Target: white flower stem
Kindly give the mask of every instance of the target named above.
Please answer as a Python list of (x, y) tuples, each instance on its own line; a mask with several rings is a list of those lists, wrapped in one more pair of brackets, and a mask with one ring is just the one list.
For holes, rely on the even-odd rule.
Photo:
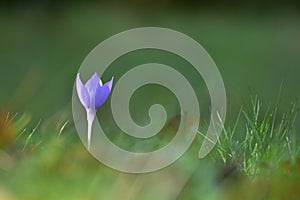
[(88, 132), (88, 150), (92, 149), (91, 148), (91, 143), (92, 127), (95, 116), (95, 112), (91, 111), (87, 111), (87, 116)]
[(92, 121), (91, 123), (88, 119), (88, 150), (90, 150), (91, 143), (91, 139), (92, 125)]

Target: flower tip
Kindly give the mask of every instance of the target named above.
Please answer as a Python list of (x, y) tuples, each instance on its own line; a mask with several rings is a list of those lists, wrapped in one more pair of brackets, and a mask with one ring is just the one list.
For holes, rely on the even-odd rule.
[(80, 82), (82, 84), (80, 77), (80, 73), (77, 73), (76, 80), (76, 81), (77, 86)]
[(90, 105), (90, 98), (87, 90), (83, 84), (80, 78), (79, 73), (77, 74), (76, 83), (76, 88), (79, 99), (82, 104), (85, 108), (88, 108)]
[(95, 72), (92, 77), (99, 79), (100, 79), (100, 78), (97, 72)]
[(81, 80), (80, 73), (77, 73), (76, 79), (77, 83), (79, 80), (81, 84), (83, 84)]
[(112, 88), (114, 77), (110, 78), (112, 79), (107, 83), (107, 85), (109, 88), (110, 91)]

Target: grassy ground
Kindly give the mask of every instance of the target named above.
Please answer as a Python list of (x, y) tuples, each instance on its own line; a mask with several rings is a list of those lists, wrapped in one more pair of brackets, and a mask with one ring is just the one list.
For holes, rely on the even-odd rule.
[[(300, 63), (298, 55), (300, 48), (298, 37), (300, 32), (299, 25), (300, 18), (295, 14), (281, 13), (261, 15), (251, 15), (236, 13), (192, 12), (159, 12), (152, 15), (135, 11), (96, 7), (73, 7), (62, 11), (47, 14), (34, 10), (2, 11), (0, 15), (0, 26), (6, 28), (1, 30), (0, 37), (1, 92), (0, 97), (1, 112), (0, 127), (0, 199), (158, 199), (166, 199), (174, 197), (181, 199), (298, 199), (300, 189), (300, 168), (298, 135), (297, 104), (292, 102), (300, 95), (298, 88), (298, 75)], [(198, 160), (197, 155), (203, 136), (199, 134), (190, 149), (175, 165), (154, 174), (136, 175), (120, 173), (102, 165), (87, 152), (77, 136), (72, 119), (70, 102), (74, 79), (80, 64), (90, 50), (100, 42), (111, 35), (127, 29), (141, 26), (161, 26), (174, 29), (190, 35), (204, 46), (216, 62), (223, 76), (228, 96), (228, 117), (219, 143), (211, 154), (203, 160)], [(202, 77), (195, 76), (192, 70), (182, 70), (187, 64), (174, 56), (154, 51), (146, 51), (141, 53), (137, 52), (113, 63), (110, 70), (102, 76), (107, 81), (114, 74), (116, 82), (124, 72), (132, 66), (150, 61), (154, 61), (171, 65), (186, 75), (197, 90), (200, 101), (202, 120), (209, 121), (209, 98), (204, 83), (199, 83)], [(138, 97), (146, 95), (141, 89), (133, 99), (133, 116), (138, 122), (147, 110), (147, 106), (157, 101), (167, 105), (170, 122), (174, 123), (165, 129), (165, 133), (174, 134), (178, 121), (171, 120), (179, 109), (176, 101), (170, 103), (174, 96), (161, 88), (146, 86), (143, 90), (164, 93), (160, 98), (147, 101)], [(111, 124), (109, 102), (99, 110), (99, 115), (110, 129), (115, 130), (115, 125)], [(167, 142), (168, 138), (161, 133), (155, 144)], [(284, 85), (278, 102), (276, 99), (283, 81)], [(251, 93), (258, 94), (259, 98), (254, 97), (250, 100)], [(199, 129), (205, 129), (205, 125)]]

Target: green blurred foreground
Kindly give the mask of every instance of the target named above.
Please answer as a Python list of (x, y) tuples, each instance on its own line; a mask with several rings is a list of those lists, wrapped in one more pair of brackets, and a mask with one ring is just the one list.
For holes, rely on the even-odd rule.
[[(207, 158), (199, 160), (197, 156), (203, 138), (200, 134), (196, 136), (195, 140), (190, 149), (173, 165), (157, 172), (140, 175), (121, 173), (102, 165), (88, 153), (76, 136), (73, 125), (55, 127), (49, 126), (43, 138), (40, 136), (42, 128), (39, 124), (28, 134), (21, 130), (26, 126), (27, 120), (26, 116), (2, 116), (0, 129), (2, 142), (0, 162), (1, 182), (0, 199), (121, 199), (172, 199), (176, 198), (181, 199), (294, 199), (299, 198), (300, 169), (299, 146), (296, 142), (295, 119), (298, 111), (294, 104), (289, 112), (281, 116), (277, 116), (277, 107), (272, 108), (268, 113), (261, 113), (261, 104), (257, 99), (253, 99), (253, 110), (249, 112), (241, 110), (234, 125), (223, 130), (222, 137), (217, 145)], [(169, 139), (165, 134), (174, 134), (179, 121), (173, 120), (164, 130), (157, 140), (151, 143), (153, 148)], [(125, 133), (112, 132), (119, 138)], [(6, 138), (10, 136), (10, 141)]]

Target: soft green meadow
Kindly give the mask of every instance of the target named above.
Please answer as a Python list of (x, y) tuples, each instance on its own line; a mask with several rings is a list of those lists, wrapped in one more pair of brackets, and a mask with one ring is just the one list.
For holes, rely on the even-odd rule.
[[(0, 200), (17, 199), (27, 200), (42, 199), (206, 199), (298, 199), (300, 195), (300, 158), (298, 104), (297, 99), (300, 95), (299, 84), (300, 63), (299, 16), (295, 13), (284, 12), (267, 14), (214, 12), (160, 11), (151, 15), (135, 10), (96, 6), (90, 7), (80, 7), (72, 6), (62, 11), (41, 12), (37, 9), (1, 10), (0, 15), (0, 37), (1, 92), (0, 99)], [(201, 109), (201, 121), (198, 132), (193, 143), (186, 153), (173, 165), (158, 172), (141, 175), (121, 173), (105, 166), (90, 155), (81, 142), (75, 129), (71, 109), (71, 97), (77, 71), (87, 54), (100, 42), (112, 35), (128, 29), (142, 26), (156, 26), (174, 29), (190, 36), (202, 44), (217, 64), (223, 77), (227, 93), (228, 109), (226, 121), (220, 138), (214, 149), (206, 158), (199, 160), (198, 153), (209, 119), (210, 102), (209, 95), (201, 76), (197, 75), (190, 64), (170, 53), (152, 50), (131, 53), (116, 60), (102, 77), (106, 83), (113, 75), (116, 83), (127, 70), (142, 63), (157, 62), (172, 66), (179, 71), (189, 80), (197, 94)], [(132, 117), (138, 124), (147, 124), (149, 120), (147, 115), (149, 107), (154, 103), (162, 103), (168, 112), (168, 121), (162, 131), (149, 142), (129, 139), (113, 122), (109, 100), (98, 111), (98, 118), (105, 129), (109, 138), (121, 147), (128, 150), (145, 151), (161, 147), (168, 143), (176, 133), (180, 120), (178, 103), (172, 93), (165, 88), (155, 85), (141, 87), (133, 96), (130, 105)]]

